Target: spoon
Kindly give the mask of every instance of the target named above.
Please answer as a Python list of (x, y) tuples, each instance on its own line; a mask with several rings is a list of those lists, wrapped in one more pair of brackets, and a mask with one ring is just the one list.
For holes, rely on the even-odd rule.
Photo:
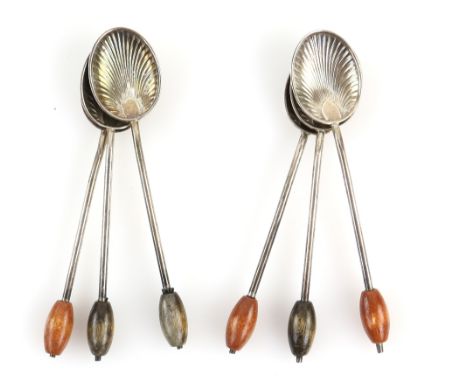
[(323, 31), (310, 34), (303, 39), (297, 47), (293, 57), (291, 72), (291, 87), (294, 98), (299, 108), (316, 126), (331, 129), (333, 132), (344, 179), (349, 204), (359, 253), (365, 288), (361, 295), (360, 304), (360, 309), (362, 324), (370, 340), (375, 344), (379, 353), (383, 351), (383, 342), (387, 341), (389, 330), (389, 318), (385, 302), (379, 291), (373, 288), (369, 266), (350, 173), (341, 132), (340, 125), (347, 121), (353, 114), (359, 100), (361, 88), (361, 73), (356, 55), (345, 41), (334, 33)]
[(106, 158), (104, 180), (104, 191), (101, 248), (99, 285), (99, 293), (98, 300), (94, 303), (89, 315), (87, 329), (88, 345), (97, 362), (102, 359), (100, 358), (107, 353), (112, 343), (114, 323), (113, 311), (107, 296), (107, 279), (109, 244), (110, 222), (110, 212), (112, 177), (114, 131), (110, 128), (107, 134), (106, 151)]
[[(315, 130), (300, 122), (293, 111), (289, 96), (285, 94), (285, 102), (288, 113), (293, 122), (302, 130), (301, 135), (298, 142), (276, 210), (274, 217), (255, 272), (248, 294), (241, 298), (234, 307), (228, 319), (226, 330), (226, 344), (232, 354), (241, 349), (247, 342), (251, 336), (254, 330), (258, 313), (258, 304), (256, 296), (271, 251), (289, 196), (303, 153), (308, 137), (309, 133), (315, 133)], [(286, 88), (289, 89), (289, 80)]]
[(157, 224), (143, 152), (138, 121), (153, 108), (158, 98), (160, 89), (160, 72), (156, 57), (151, 47), (141, 35), (127, 28), (114, 28), (103, 34), (94, 45), (89, 62), (89, 72), (91, 89), (96, 100), (101, 109), (110, 116), (131, 126), (135, 150), (144, 196), (149, 221), (163, 288), (159, 306), (159, 317), (162, 330), (169, 344), (181, 349), (187, 340), (187, 319), (185, 309), (181, 299), (170, 284)]
[(130, 125), (114, 119), (103, 112), (98, 106), (92, 94), (89, 82), (88, 63), (88, 59), (83, 70), (84, 75), (85, 91), (83, 95), (94, 101), (89, 104), (94, 106), (94, 115), (98, 114), (103, 122), (100, 127), (107, 131), (106, 148), (106, 157), (104, 179), (104, 187), (102, 231), (100, 263), (99, 286), (98, 299), (93, 305), (88, 318), (87, 331), (88, 344), (91, 352), (95, 357), (95, 361), (100, 361), (102, 357), (109, 351), (113, 339), (114, 325), (114, 319), (112, 307), (108, 300), (107, 291), (109, 243), (112, 181), (113, 161), (114, 131), (127, 129)]
[(291, 93), (290, 82), (290, 78), (288, 78), (285, 91), (285, 102), (290, 118), (299, 128), (308, 130), (315, 131), (316, 135), (316, 142), (313, 166), (308, 224), (304, 264), (301, 297), (294, 305), (290, 314), (288, 326), (288, 338), (291, 351), (296, 357), (296, 362), (302, 362), (302, 358), (309, 352), (315, 335), (316, 327), (316, 317), (313, 305), (309, 300), (313, 244), (315, 234), (316, 216), (318, 197), (318, 193), (324, 137), (327, 130), (304, 121), (299, 118), (296, 112), (295, 101)]
[(108, 138), (109, 127), (118, 131), (128, 129), (130, 124), (111, 118), (102, 112), (96, 102), (91, 92), (88, 75), (87, 63), (82, 71), (81, 82), (81, 102), (83, 110), (89, 121), (102, 130), (100, 136), (97, 150), (95, 156), (85, 192), (85, 198), (79, 220), (78, 228), (73, 247), (72, 254), (64, 288), (62, 299), (55, 302), (48, 316), (45, 327), (44, 339), (45, 349), (48, 354), (53, 357), (61, 354), (65, 348), (72, 333), (74, 320), (73, 307), (70, 301), (86, 225), (96, 181)]

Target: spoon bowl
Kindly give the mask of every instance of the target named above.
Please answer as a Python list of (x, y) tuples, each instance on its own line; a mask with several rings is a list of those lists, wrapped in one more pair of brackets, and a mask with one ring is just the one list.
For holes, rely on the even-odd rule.
[(294, 97), (299, 107), (318, 127), (325, 128), (341, 124), (352, 116), (359, 100), (361, 88), (361, 74), (359, 65), (356, 55), (345, 41), (333, 32), (322, 31), (307, 35), (299, 44), (294, 54), (291, 69), (291, 86)]
[(156, 57), (150, 46), (142, 36), (128, 28), (114, 28), (103, 34), (97, 41), (92, 50), (88, 66), (91, 90), (100, 108), (110, 116), (120, 121), (127, 122), (138, 120), (153, 108), (159, 96), (160, 84), (160, 72)]
[(306, 123), (298, 114), (297, 108), (298, 108), (297, 104), (292, 95), (290, 85), (290, 77), (288, 77), (285, 88), (284, 97), (285, 106), (289, 117), (294, 124), (303, 131), (307, 133), (317, 134), (317, 129), (313, 125), (313, 123)]
[(299, 126), (306, 131), (316, 134), (320, 132), (326, 133), (330, 130), (329, 126), (321, 125), (314, 121), (301, 109), (296, 100), (293, 93), (289, 78), (288, 92), (289, 90), (289, 98), (290, 106), (297, 122), (301, 125)]
[(116, 119), (103, 112), (93, 95), (89, 81), (88, 60), (87, 59), (82, 72), (81, 81), (81, 104), (84, 112), (90, 122), (100, 129), (108, 129), (110, 128), (116, 131), (122, 131), (129, 128), (130, 124)]

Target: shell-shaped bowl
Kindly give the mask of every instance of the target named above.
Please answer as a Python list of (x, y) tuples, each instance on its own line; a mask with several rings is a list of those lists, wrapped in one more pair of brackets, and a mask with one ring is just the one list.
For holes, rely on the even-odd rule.
[(88, 59), (87, 59), (82, 72), (81, 81), (81, 104), (84, 112), (90, 122), (100, 129), (112, 129), (116, 131), (122, 131), (130, 127), (130, 124), (116, 119), (110, 116), (102, 110), (96, 101), (90, 87), (88, 68)]
[(311, 133), (316, 134), (317, 132), (315, 126), (309, 123), (305, 123), (299, 116), (296, 109), (297, 105), (293, 105), (293, 102), (296, 103), (293, 97), (290, 86), (290, 77), (288, 77), (285, 88), (284, 97), (285, 106), (289, 117), (295, 125), (295, 126), (299, 128), (307, 133)]
[(114, 118), (126, 122), (136, 121), (153, 108), (159, 96), (160, 84), (160, 72), (156, 57), (151, 47), (141, 35), (127, 28), (114, 28), (103, 34), (96, 42), (91, 53), (89, 61), (89, 77), (92, 92), (101, 109)]
[(291, 85), (295, 100), (304, 113), (310, 118), (320, 124), (329, 126), (342, 123), (351, 117), (359, 101), (361, 88), (361, 73), (356, 55), (345, 41), (333, 32), (322, 31), (307, 35), (299, 44), (294, 54), (291, 69)]

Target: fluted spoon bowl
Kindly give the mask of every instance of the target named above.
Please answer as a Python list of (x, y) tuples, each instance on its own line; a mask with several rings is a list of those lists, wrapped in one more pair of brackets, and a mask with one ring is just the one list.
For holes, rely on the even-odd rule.
[(82, 72), (81, 81), (81, 104), (84, 112), (90, 122), (100, 129), (106, 129), (110, 128), (117, 131), (122, 131), (129, 128), (130, 124), (112, 117), (103, 111), (97, 102), (92, 92), (89, 80), (88, 59), (87, 59)]
[(89, 74), (91, 89), (100, 108), (114, 118), (126, 122), (136, 121), (153, 108), (159, 96), (160, 84), (160, 72), (156, 57), (150, 46), (142, 36), (128, 28), (114, 28), (103, 34), (94, 45), (89, 62)]
[(361, 88), (361, 74), (357, 58), (353, 51), (343, 39), (334, 33), (325, 31), (308, 34), (299, 44), (293, 56), (291, 71), (291, 87), (297, 104), (304, 113), (320, 127), (325, 128), (341, 124), (351, 117), (359, 100)]
[(291, 71), (291, 87), (293, 95), (291, 103), (299, 120), (307, 125), (315, 126), (319, 131), (332, 130), (334, 136), (344, 180), (356, 238), (365, 288), (361, 296), (361, 318), (363, 326), (370, 339), (376, 346), (379, 353), (383, 351), (383, 343), (387, 340), (389, 331), (389, 323), (388, 312), (384, 301), (378, 290), (373, 287), (362, 230), (357, 209), (357, 206), (343, 139), (341, 134), (340, 125), (351, 117), (355, 110), (360, 97), (361, 85), (361, 74), (359, 65), (356, 55), (347, 43), (339, 36), (330, 32), (322, 31), (307, 35), (299, 44), (293, 56)]
[(290, 77), (288, 77), (285, 88), (284, 97), (285, 106), (289, 117), (291, 120), (297, 127), (306, 132), (316, 134), (317, 132), (316, 128), (314, 127), (312, 122), (305, 121), (299, 116), (297, 103), (294, 98), (291, 91), (290, 82)]

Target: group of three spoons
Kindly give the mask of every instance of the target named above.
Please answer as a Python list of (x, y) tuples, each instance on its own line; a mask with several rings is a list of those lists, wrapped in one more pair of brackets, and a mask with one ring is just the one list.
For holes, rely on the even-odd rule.
[(301, 297), (294, 305), (290, 315), (288, 326), (288, 338), (291, 351), (299, 363), (309, 351), (316, 332), (316, 319), (314, 307), (309, 300), (312, 257), (316, 218), (320, 172), (324, 137), (326, 133), (333, 131), (348, 198), (365, 287), (360, 300), (360, 313), (363, 326), (370, 340), (376, 344), (378, 353), (383, 352), (383, 344), (387, 339), (389, 331), (389, 320), (386, 305), (379, 291), (373, 288), (364, 240), (360, 223), (340, 126), (352, 116), (359, 100), (361, 88), (361, 74), (356, 55), (345, 41), (334, 33), (323, 31), (307, 35), (299, 44), (293, 56), (290, 79), (286, 82), (285, 103), (290, 118), (302, 131), (259, 262), (256, 269), (248, 294), (240, 299), (233, 309), (229, 317), (226, 330), (226, 343), (231, 353), (238, 351), (246, 344), (254, 330), (258, 312), (258, 304), (256, 296), (288, 199), (290, 192), (309, 134), (314, 133), (316, 137), (306, 244)]
[(154, 53), (147, 41), (137, 33), (127, 28), (114, 28), (103, 34), (96, 42), (82, 72), (81, 85), (81, 101), (84, 112), (90, 121), (102, 131), (85, 193), (85, 198), (81, 213), (62, 299), (58, 300), (53, 306), (47, 319), (44, 336), (45, 350), (52, 356), (60, 355), (68, 343), (73, 327), (73, 307), (70, 300), (87, 220), (97, 177), (104, 153), (106, 151), (104, 182), (104, 195), (98, 301), (93, 304), (88, 321), (88, 343), (91, 351), (97, 361), (107, 353), (112, 342), (114, 327), (113, 311), (107, 296), (107, 271), (109, 243), (111, 192), (114, 133), (131, 128), (140, 177), (162, 285), (162, 294), (159, 305), (159, 317), (162, 330), (170, 345), (180, 348), (185, 344), (187, 336), (187, 319), (185, 309), (181, 300), (170, 284), (157, 224), (142, 147), (138, 121), (153, 108), (159, 96), (160, 84), (160, 75), (159, 66)]

